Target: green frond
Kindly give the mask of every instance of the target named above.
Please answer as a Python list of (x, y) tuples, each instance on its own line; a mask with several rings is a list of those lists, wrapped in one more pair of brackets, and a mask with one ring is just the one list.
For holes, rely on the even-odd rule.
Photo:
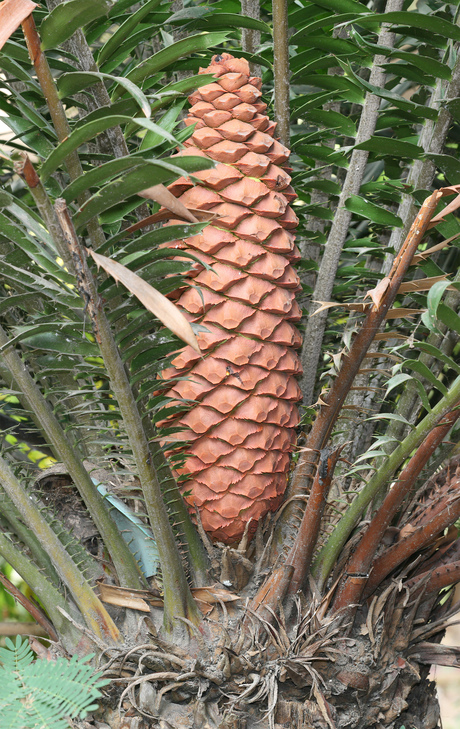
[(101, 695), (100, 689), (109, 682), (96, 673), (87, 663), (91, 656), (81, 659), (75, 656), (69, 661), (63, 658), (58, 658), (54, 661), (36, 660), (27, 642), (18, 636), (14, 644), (8, 637), (5, 641), (6, 647), (0, 649), (0, 710), (3, 724), (11, 729), (67, 729), (69, 725), (68, 719), (83, 719), (91, 711), (97, 708), (97, 700)]

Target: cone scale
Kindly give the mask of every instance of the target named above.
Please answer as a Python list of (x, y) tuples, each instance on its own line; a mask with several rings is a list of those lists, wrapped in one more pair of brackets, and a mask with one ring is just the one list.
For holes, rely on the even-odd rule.
[(208, 211), (216, 216), (202, 233), (174, 244), (194, 254), (211, 269), (196, 264), (187, 276), (191, 286), (176, 293), (176, 301), (190, 322), (206, 327), (197, 335), (202, 357), (189, 346), (179, 351), (161, 377), (166, 381), (181, 378), (165, 393), (175, 401), (195, 400), (191, 409), (164, 422), (168, 428), (178, 427), (178, 438), (188, 441), (186, 464), (175, 473), (187, 477), (181, 486), (193, 514), (198, 507), (203, 525), (212, 538), (230, 544), (240, 539), (249, 520), (251, 533), (265, 514), (278, 508), (287, 485), (290, 456), (299, 419), (296, 403), (302, 397), (296, 378), (302, 371), (296, 351), (302, 341), (294, 323), (302, 316), (294, 297), (299, 288), (299, 279), (291, 264), (300, 259), (292, 232), (298, 221), (288, 202), (295, 198), (285, 166), (290, 151), (274, 138), (275, 126), (264, 113), (266, 106), (261, 100), (261, 80), (250, 76), (248, 61), (225, 54), (213, 58), (211, 66), (200, 71), (216, 75), (216, 81), (198, 89), (188, 98), (192, 105), (185, 123), (196, 127), (180, 154), (206, 155), (217, 163), (215, 168), (194, 174), (199, 184), (182, 177), (168, 188), (189, 208)]

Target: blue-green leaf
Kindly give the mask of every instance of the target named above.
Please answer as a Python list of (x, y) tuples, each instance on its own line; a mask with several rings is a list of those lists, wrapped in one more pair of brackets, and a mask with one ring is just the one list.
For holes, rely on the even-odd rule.
[(160, 565), (160, 560), (157, 546), (152, 532), (130, 508), (119, 498), (108, 491), (106, 487), (94, 478), (91, 478), (106, 502), (110, 505), (110, 515), (117, 525), (120, 531), (122, 537), (127, 544), (131, 552), (138, 562), (144, 576), (148, 578), (153, 576), (158, 572)]

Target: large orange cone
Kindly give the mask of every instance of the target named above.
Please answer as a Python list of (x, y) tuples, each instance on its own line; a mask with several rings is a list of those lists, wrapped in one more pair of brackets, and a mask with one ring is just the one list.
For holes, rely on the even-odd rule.
[(162, 375), (163, 379), (181, 378), (166, 393), (175, 400), (196, 400), (190, 411), (167, 420), (168, 429), (178, 425), (178, 438), (189, 441), (189, 455), (179, 473), (188, 479), (182, 484), (189, 506), (199, 509), (204, 528), (213, 538), (230, 544), (240, 539), (249, 520), (251, 532), (266, 513), (278, 507), (286, 487), (292, 446), (299, 417), (296, 404), (301, 396), (296, 377), (302, 371), (296, 351), (301, 339), (294, 324), (301, 316), (295, 297), (300, 281), (291, 264), (299, 258), (292, 231), (298, 220), (288, 203), (295, 197), (285, 165), (290, 152), (274, 138), (275, 126), (264, 113), (266, 106), (261, 100), (261, 80), (250, 76), (248, 61), (225, 54), (214, 57), (211, 66), (202, 73), (215, 73), (216, 81), (197, 90), (189, 98), (192, 106), (185, 124), (196, 124), (195, 130), (181, 154), (201, 154), (218, 162), (216, 168), (194, 174), (199, 184), (183, 178), (169, 187), (188, 208), (205, 210), (218, 216), (200, 234), (176, 243), (178, 247), (189, 250), (212, 269), (195, 265), (189, 275), (190, 288), (178, 292), (176, 301), (190, 321), (207, 328), (197, 335), (203, 358), (189, 347), (182, 349)]

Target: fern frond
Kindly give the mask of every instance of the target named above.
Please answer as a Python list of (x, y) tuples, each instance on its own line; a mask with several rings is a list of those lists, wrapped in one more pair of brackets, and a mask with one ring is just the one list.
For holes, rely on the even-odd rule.
[(6, 648), (0, 648), (0, 709), (3, 725), (13, 729), (68, 729), (69, 725), (67, 718), (84, 718), (88, 712), (98, 707), (95, 701), (101, 694), (99, 689), (109, 681), (100, 679), (100, 674), (94, 674), (91, 666), (86, 663), (91, 656), (81, 659), (75, 656), (69, 661), (59, 657), (55, 662), (34, 660), (34, 655), (26, 642), (18, 636), (15, 643), (6, 637)]

